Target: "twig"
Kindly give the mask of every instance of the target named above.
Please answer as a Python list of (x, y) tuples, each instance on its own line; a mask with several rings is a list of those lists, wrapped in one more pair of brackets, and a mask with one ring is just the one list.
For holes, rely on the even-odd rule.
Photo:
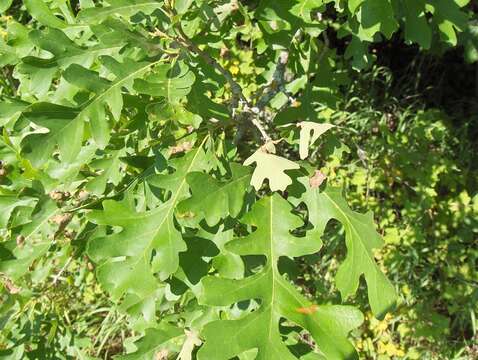
[(261, 134), (262, 138), (263, 138), (264, 142), (268, 142), (272, 140), (270, 136), (267, 133), (264, 126), (263, 125), (259, 120), (257, 117), (252, 117), (251, 122), (254, 124)]
[(175, 28), (178, 32), (180, 37), (177, 38), (178, 42), (189, 50), (195, 53), (199, 56), (208, 64), (214, 67), (218, 71), (222, 74), (231, 87), (231, 91), (233, 95), (232, 106), (233, 108), (237, 108), (239, 99), (245, 104), (249, 104), (243, 93), (241, 86), (234, 80), (232, 75), (229, 71), (225, 69), (214, 59), (207, 53), (202, 50), (192, 41), (189, 38), (184, 32), (181, 26), (180, 22), (178, 22)]
[[(329, 48), (329, 41), (326, 30), (322, 31), (323, 39), (324, 44), (317, 58), (317, 64), (321, 63)], [(281, 89), (279, 89), (279, 90), (284, 92), (287, 96), (288, 98), (285, 104), (280, 108), (279, 112), (283, 110), (286, 106), (288, 106), (292, 103), (294, 103), (295, 99), (287, 93), (287, 92), (284, 85), (283, 84)], [(307, 81), (310, 81), (309, 75), (307, 75), (309, 80)]]
[[(234, 119), (236, 112), (236, 108), (243, 107), (243, 113), (251, 115), (251, 118), (245, 117), (243, 118), (250, 120), (254, 126), (258, 129), (265, 142), (272, 140), (267, 133), (265, 128), (257, 116), (258, 112), (252, 106), (250, 101), (244, 96), (242, 88), (234, 79), (231, 73), (223, 67), (213, 58), (206, 52), (202, 50), (187, 36), (182, 28), (180, 20), (173, 26), (178, 35), (175, 40), (177, 41), (179, 45), (201, 57), (206, 63), (210, 65), (224, 77), (229, 84), (232, 92), (231, 107), (231, 114)], [(176, 16), (177, 14), (173, 7), (167, 1), (166, 6), (166, 10), (169, 11), (171, 16)], [(237, 136), (241, 137), (243, 132), (239, 128)]]
[(267, 91), (261, 96), (257, 102), (256, 106), (261, 110), (268, 104), (271, 99), (281, 91), (282, 91), (284, 86), (285, 76), (284, 78), (287, 62), (288, 64), (289, 52), (287, 51), (281, 51), (278, 62), (275, 69), (272, 80), (266, 87)]
[[(232, 75), (229, 71), (225, 69), (214, 59), (207, 53), (202, 50), (192, 41), (189, 38), (184, 32), (179, 22), (176, 26), (179, 36), (177, 39), (178, 43), (199, 56), (208, 64), (212, 66), (223, 75), (226, 80), (230, 85), (233, 96), (231, 103), (231, 113), (235, 114), (235, 109), (242, 105), (243, 112), (250, 115), (249, 119), (252, 123), (259, 131), (264, 141), (267, 142), (271, 140), (271, 138), (268, 134), (264, 126), (258, 118), (259, 111), (256, 107), (252, 107), (250, 102), (246, 98), (240, 85), (234, 80)], [(242, 135), (244, 130), (239, 129), (235, 140), (236, 144)], [(285, 57), (284, 68), (287, 61), (287, 57)]]
[(69, 265), (73, 259), (73, 258), (74, 257), (70, 256), (67, 261), (59, 272), (59, 273), (54, 276), (53, 278), (52, 285), (56, 285), (56, 284), (63, 273)]
[(325, 29), (322, 33), (324, 42), (324, 46), (322, 48), (321, 52), (320, 52), (317, 60), (317, 64), (320, 64), (322, 61), (329, 48), (330, 44), (327, 33), (327, 29)]
[(284, 92), (290, 98), (285, 87), (285, 74), (286, 68), (289, 58), (289, 54), (291, 50), (292, 45), (298, 41), (302, 34), (302, 31), (299, 29), (294, 35), (292, 39), (290, 47), (288, 50), (284, 50), (280, 52), (278, 61), (271, 81), (257, 92), (256, 97), (260, 98), (255, 105), (261, 110), (275, 97), (279, 92)]

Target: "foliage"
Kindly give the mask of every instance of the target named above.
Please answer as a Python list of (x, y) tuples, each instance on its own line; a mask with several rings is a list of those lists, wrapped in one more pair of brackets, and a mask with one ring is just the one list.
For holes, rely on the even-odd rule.
[[(388, 149), (381, 160), (373, 159), (387, 170), (374, 174), (364, 149), (357, 153), (366, 170), (353, 164), (345, 171), (339, 167), (353, 143), (354, 116), (341, 99), (342, 86), (351, 84), (352, 69), (363, 69), (372, 65), (375, 56), (368, 45), (402, 35), (405, 42), (438, 52), (465, 42), (473, 62), (472, 13), (467, 1), (299, 0), (292, 1), (116, 0), (44, 1), (2, 2), (2, 36), (0, 47), (2, 58), (0, 167), (0, 270), (3, 284), (0, 353), (4, 358), (108, 358), (116, 354), (125, 359), (275, 359), (358, 359), (357, 350), (373, 352), (363, 344), (368, 334), (359, 328), (366, 318), (367, 324), (390, 319), (397, 299), (394, 283), (405, 293), (399, 300), (399, 314), (413, 322), (420, 306), (410, 307), (419, 296), (406, 293), (406, 283), (395, 275), (391, 283), (384, 274), (391, 269), (413, 275), (414, 260), (401, 254), (400, 243), (411, 250), (427, 252), (426, 238), (450, 235), (451, 241), (436, 246), (456, 246), (469, 264), (457, 272), (453, 263), (443, 276), (471, 276), (477, 254), (469, 254), (460, 240), (471, 241), (477, 229), (473, 217), (478, 201), (465, 190), (471, 186), (441, 175), (454, 168), (451, 160), (433, 161), (423, 156), (427, 148), (446, 138), (446, 131), (439, 124), (427, 129), (434, 112), (420, 112), (410, 134), (383, 137)], [(323, 284), (320, 292), (299, 284), (294, 266), (312, 258), (331, 265), (328, 271), (311, 267), (301, 273)], [(476, 297), (476, 290), (449, 288), (442, 290), (450, 314), (460, 313), (462, 307), (450, 302), (463, 290), (463, 307)], [(376, 199), (396, 183), (396, 177), (422, 200), (409, 203), (410, 194), (395, 193), (393, 203), (382, 205)], [(417, 213), (431, 213), (430, 223), (407, 221), (413, 227), (396, 228), (392, 206), (398, 206), (402, 218), (415, 218)], [(390, 341), (379, 346), (379, 353), (400, 357), (405, 353)], [(461, 195), (437, 203), (438, 187), (445, 185)], [(360, 208), (365, 203), (381, 216), (353, 211), (344, 197)], [(329, 232), (334, 220), (343, 225), (345, 237)], [(431, 322), (446, 323), (438, 312), (430, 312)], [(406, 337), (411, 328), (404, 322), (398, 336)], [(435, 230), (434, 216), (447, 219)], [(424, 328), (423, 337), (439, 341)], [(436, 290), (429, 284), (423, 290), (427, 295)], [(407, 165), (406, 169), (391, 168), (392, 163)], [(421, 163), (422, 167), (410, 166), (411, 160)], [(432, 261), (443, 261), (439, 252)], [(410, 142), (418, 148), (403, 147)], [(472, 210), (461, 208), (474, 203)]]

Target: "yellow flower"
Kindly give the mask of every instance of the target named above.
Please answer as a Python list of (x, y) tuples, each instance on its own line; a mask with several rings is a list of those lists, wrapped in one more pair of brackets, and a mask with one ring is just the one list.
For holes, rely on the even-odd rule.
[(386, 352), (386, 344), (385, 344), (381, 341), (379, 340), (377, 344), (378, 346), (377, 352), (380, 354), (385, 354)]
[(401, 358), (402, 357), (406, 356), (405, 355), (405, 353), (402, 349), (398, 349), (396, 352), (396, 356)]
[(362, 349), (363, 348), (363, 344), (362, 340), (359, 339), (358, 341), (357, 339), (356, 346), (358, 349)]
[(391, 357), (395, 356), (398, 357), (403, 357), (405, 354), (403, 350), (399, 348), (397, 348), (395, 344), (392, 342), (390, 342), (386, 344), (380, 341), (378, 343), (378, 353), (381, 354), (385, 354)]
[(233, 65), (229, 67), (229, 71), (230, 71), (232, 75), (237, 75), (239, 72), (239, 67), (235, 65)]
[(381, 332), (385, 331), (388, 327), (388, 325), (387, 321), (383, 320), (385, 321), (380, 321), (376, 328), (377, 330), (377, 331)]

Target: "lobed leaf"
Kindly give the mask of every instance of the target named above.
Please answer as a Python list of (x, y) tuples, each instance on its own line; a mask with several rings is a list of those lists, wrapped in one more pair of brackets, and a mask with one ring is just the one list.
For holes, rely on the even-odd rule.
[(322, 234), (328, 222), (332, 219), (340, 221), (344, 227), (346, 234), (346, 245), (348, 252), (336, 275), (336, 283), (344, 300), (357, 291), (361, 275), (364, 275), (367, 285), (369, 302), (373, 313), (378, 317), (382, 317), (393, 308), (396, 301), (396, 296), (394, 288), (375, 262), (373, 250), (381, 248), (384, 243), (380, 235), (376, 232), (372, 213), (362, 214), (352, 211), (341, 194), (341, 189), (329, 187), (321, 193), (318, 187), (311, 186), (304, 183), (307, 189), (306, 193), (302, 196), (302, 200), (307, 206), (309, 213), (309, 220), (314, 226), (317, 233)]
[(269, 180), (270, 191), (285, 190), (292, 182), (291, 178), (285, 173), (286, 170), (299, 169), (299, 165), (285, 158), (273, 154), (269, 154), (260, 147), (255, 153), (245, 160), (244, 165), (250, 165), (256, 162), (256, 167), (253, 173), (251, 181), (251, 185), (253, 185), (256, 190), (260, 189), (265, 179)]
[[(187, 249), (179, 230), (175, 226), (174, 211), (177, 204), (187, 193), (186, 175), (190, 172), (200, 170), (204, 155), (201, 146), (178, 160), (175, 165), (177, 170), (171, 175), (158, 175), (148, 180), (153, 184), (158, 185), (171, 191), (171, 197), (166, 201), (154, 209), (142, 212), (136, 212), (133, 205), (126, 200), (120, 202), (109, 200), (103, 203), (104, 211), (95, 210), (88, 214), (88, 219), (99, 225), (121, 226), (122, 230), (117, 233), (92, 239), (88, 246), (88, 252), (94, 261), (101, 262), (97, 270), (97, 276), (105, 288), (117, 299), (128, 292), (141, 297), (147, 297), (158, 285), (157, 275), (160, 280), (166, 279), (178, 269), (179, 262), (178, 253)], [(167, 178), (166, 185), (161, 181)]]
[(199, 219), (204, 218), (209, 226), (214, 226), (222, 219), (228, 216), (237, 217), (243, 206), (244, 196), (249, 185), (251, 177), (249, 169), (235, 163), (231, 163), (232, 178), (228, 181), (224, 182), (219, 181), (206, 174), (198, 172), (189, 173), (186, 178), (192, 192), (191, 198), (185, 200), (178, 205), (178, 212)]
[(206, 342), (198, 353), (198, 359), (229, 359), (251, 349), (258, 348), (257, 359), (295, 359), (281, 339), (279, 327), (282, 317), (300, 326), (309, 332), (318, 345), (319, 350), (328, 359), (349, 359), (358, 357), (353, 347), (346, 338), (348, 332), (361, 324), (363, 318), (360, 312), (352, 307), (346, 306), (314, 305), (312, 313), (304, 313), (299, 309), (312, 307), (311, 303), (283, 278), (278, 269), (278, 261), (281, 256), (295, 257), (313, 253), (319, 250), (321, 242), (306, 238), (299, 238), (292, 235), (291, 231), (302, 225), (302, 221), (291, 213), (293, 207), (278, 194), (261, 198), (241, 221), (258, 229), (243, 238), (237, 238), (226, 245), (227, 249), (239, 255), (266, 255), (266, 264), (260, 272), (240, 280), (235, 280), (209, 276), (201, 280), (204, 288), (199, 302), (208, 305), (225, 306), (246, 300), (258, 299), (260, 305), (258, 309), (237, 320), (221, 320), (206, 324), (202, 333)]

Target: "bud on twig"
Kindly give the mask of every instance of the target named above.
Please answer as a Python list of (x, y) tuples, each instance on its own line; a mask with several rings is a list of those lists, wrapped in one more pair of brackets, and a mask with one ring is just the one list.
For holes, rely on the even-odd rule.
[(18, 247), (23, 247), (25, 241), (25, 237), (22, 235), (18, 235), (16, 238), (16, 243)]

